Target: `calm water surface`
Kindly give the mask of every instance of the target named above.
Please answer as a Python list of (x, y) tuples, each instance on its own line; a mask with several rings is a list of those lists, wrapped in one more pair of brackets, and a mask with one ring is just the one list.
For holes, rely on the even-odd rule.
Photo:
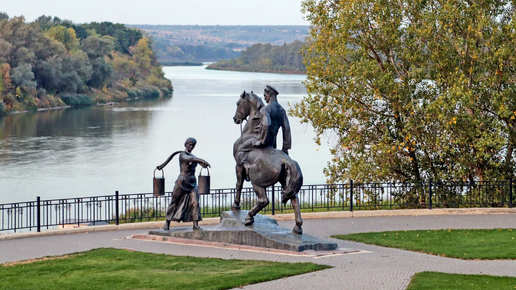
[[(132, 102), (114, 107), (98, 107), (58, 110), (12, 115), (0, 119), (0, 203), (34, 200), (38, 196), (45, 199), (107, 195), (112, 195), (117, 189), (122, 193), (152, 192), (153, 169), (164, 161), (172, 152), (184, 149), (184, 141), (191, 136), (196, 138), (198, 142), (193, 154), (211, 163), (212, 188), (230, 188), (235, 186), (234, 162), (232, 151), (233, 142), (240, 136), (240, 127), (232, 122), (237, 100), (243, 90), (255, 92), (262, 97), (265, 85), (270, 84), (280, 91), (279, 100), (285, 109), (301, 99), (307, 93), (302, 83), (305, 75), (293, 75), (216, 71), (206, 70), (202, 67), (164, 67), (165, 75), (172, 80), (175, 89), (173, 99), (158, 101)], [(293, 142), (291, 157), (299, 162), (304, 175), (305, 184), (317, 184), (326, 182), (323, 169), (331, 158), (326, 142), (321, 146), (315, 145), (313, 128), (290, 116)], [(170, 191), (179, 172), (177, 160), (173, 160), (165, 169), (166, 189)], [(278, 137), (281, 145), (281, 132)]]

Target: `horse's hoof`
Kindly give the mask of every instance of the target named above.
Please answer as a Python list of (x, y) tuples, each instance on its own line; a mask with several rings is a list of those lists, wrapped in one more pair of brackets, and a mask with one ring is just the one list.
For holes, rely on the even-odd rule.
[(298, 225), (296, 225), (293, 229), (293, 233), (298, 234), (302, 234), (303, 232), (302, 227)]
[(245, 223), (243, 223), (247, 226), (252, 225), (254, 222), (254, 217), (250, 216), (247, 216), (245, 220)]
[(240, 211), (241, 207), (239, 206), (241, 205), (233, 204), (231, 208), (232, 211)]
[(163, 230), (168, 231), (170, 228), (170, 221), (166, 221), (164, 226), (163, 229)]

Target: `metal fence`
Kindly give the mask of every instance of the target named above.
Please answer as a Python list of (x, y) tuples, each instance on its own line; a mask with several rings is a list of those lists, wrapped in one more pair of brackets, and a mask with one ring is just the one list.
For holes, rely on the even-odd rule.
[[(370, 210), (385, 209), (484, 207), (512, 207), (515, 200), (512, 191), (512, 180), (507, 181), (477, 182), (431, 182), (413, 183), (408, 182), (384, 183), (356, 183), (312, 185), (304, 185), (298, 194), (301, 212)], [(114, 195), (48, 200), (42, 200), (38, 196), (36, 201), (0, 204), (0, 231), (8, 232), (27, 231), (38, 231), (73, 225), (83, 225), (116, 224), (132, 222), (159, 220), (165, 218), (165, 213), (172, 196), (171, 191), (160, 197), (153, 196), (152, 193), (121, 194), (117, 191)], [(234, 189), (212, 189), (209, 194), (201, 195), (199, 201), (203, 218), (220, 216), (221, 212), (231, 209), (236, 192)], [(267, 214), (286, 213), (293, 212), (290, 203), (281, 204), (281, 187), (275, 186), (267, 189), (270, 204), (261, 212)], [(241, 202), (241, 210), (250, 210), (256, 202), (256, 197), (252, 188), (243, 188)]]

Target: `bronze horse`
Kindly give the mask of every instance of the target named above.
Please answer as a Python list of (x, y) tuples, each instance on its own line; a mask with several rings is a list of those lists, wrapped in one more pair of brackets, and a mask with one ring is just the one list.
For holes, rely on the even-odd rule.
[[(249, 212), (245, 221), (245, 225), (251, 225), (254, 221), (254, 216), (269, 204), (269, 200), (266, 194), (266, 188), (278, 182), (282, 185), (282, 201), (284, 204), (290, 199), (295, 215), (295, 220), (296, 224), (293, 230), (293, 233), (302, 234), (302, 221), (297, 195), (303, 183), (303, 178), (301, 170), (297, 162), (293, 160), (284, 152), (270, 147), (263, 148), (252, 148), (247, 154), (247, 160), (251, 166), (249, 169), (249, 178), (258, 199), (256, 204)], [(248, 118), (241, 135), (234, 144), (233, 152), (236, 163), (236, 173), (237, 179), (235, 200), (232, 208), (235, 210), (240, 210), (240, 201), (243, 184), (246, 173), (244, 168), (241, 164), (241, 159), (239, 152), (242, 144), (252, 138), (256, 138), (258, 133), (257, 129), (261, 124), (261, 116), (260, 109), (264, 107), (262, 99), (253, 93), (247, 93), (244, 91), (239, 98), (235, 115), (233, 118), (236, 124), (240, 124)]]

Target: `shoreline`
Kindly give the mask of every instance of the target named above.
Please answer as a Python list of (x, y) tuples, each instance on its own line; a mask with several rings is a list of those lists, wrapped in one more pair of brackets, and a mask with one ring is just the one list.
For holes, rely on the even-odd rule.
[[(96, 104), (85, 105), (79, 106), (72, 106), (68, 105), (55, 107), (45, 108), (37, 108), (37, 109), (33, 111), (29, 110), (22, 110), (18, 111), (6, 112), (4, 113), (3, 117), (20, 114), (29, 113), (33, 112), (34, 113), (55, 110), (67, 109), (77, 107), (89, 107), (98, 106), (96, 107), (105, 106), (117, 106), (121, 103), (117, 102), (114, 102), (102, 103), (97, 102)], [(131, 98), (123, 100), (125, 102), (135, 101), (140, 100), (146, 100), (137, 97), (135, 98)], [(0, 117), (2, 117), (1, 113)]]
[(302, 72), (286, 71), (281, 71), (261, 70), (249, 70), (234, 68), (213, 68), (207, 67), (204, 69), (213, 70), (228, 71), (247, 72), (251, 72), (268, 73), (287, 74), (291, 74), (306, 75), (306, 72)]

